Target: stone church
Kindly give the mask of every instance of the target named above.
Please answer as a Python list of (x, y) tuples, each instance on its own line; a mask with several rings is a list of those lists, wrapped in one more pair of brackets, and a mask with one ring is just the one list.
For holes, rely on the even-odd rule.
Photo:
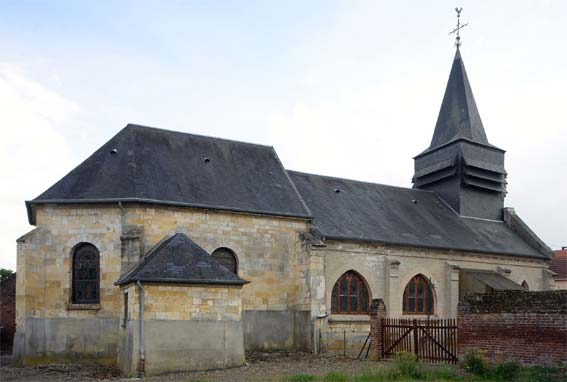
[(129, 375), (228, 367), (244, 364), (246, 350), (294, 349), (308, 351), (345, 351), (355, 355), (369, 330), (370, 299), (383, 298), (390, 317), (455, 317), (458, 301), (466, 293), (513, 289), (545, 290), (554, 287), (548, 266), (552, 253), (511, 208), (504, 208), (506, 189), (505, 151), (489, 143), (476, 105), (460, 53), (457, 49), (431, 143), (415, 160), (412, 189), (285, 170), (272, 147), (128, 124), (92, 155), (46, 191), (26, 204), (29, 223), (37, 227), (17, 240), (17, 325), (13, 355), (23, 364), (91, 361), (116, 365)]

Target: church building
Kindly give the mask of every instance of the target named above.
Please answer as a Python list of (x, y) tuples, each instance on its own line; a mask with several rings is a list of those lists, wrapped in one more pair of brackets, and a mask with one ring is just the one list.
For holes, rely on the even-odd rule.
[(458, 47), (429, 148), (416, 155), (412, 189), (285, 170), (272, 147), (129, 124), (42, 195), (26, 202), (28, 220), (36, 228), (17, 240), (16, 322), (14, 356), (23, 364), (91, 361), (119, 366), (126, 375), (155, 374), (173, 371), (209, 369), (243, 365), (247, 350), (292, 350), (358, 353), (369, 331), (370, 300), (383, 298), (389, 317), (426, 318), (455, 318), (458, 301), (467, 293), (514, 289), (545, 290), (553, 288), (552, 274), (548, 269), (552, 252), (511, 208), (504, 207), (506, 188), (505, 152), (488, 141)]

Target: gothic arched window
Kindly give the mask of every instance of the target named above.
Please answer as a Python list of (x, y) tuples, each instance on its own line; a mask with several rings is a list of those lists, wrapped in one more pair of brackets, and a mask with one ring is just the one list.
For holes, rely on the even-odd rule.
[(433, 292), (429, 280), (422, 275), (415, 275), (408, 283), (405, 288), (403, 296), (403, 314), (417, 314), (432, 315), (434, 312), (434, 301)]
[(236, 256), (234, 252), (228, 248), (218, 248), (212, 253), (212, 257), (216, 260), (227, 269), (236, 274), (238, 269)]
[(71, 302), (75, 304), (99, 304), (100, 274), (100, 260), (98, 248), (88, 243), (84, 243), (77, 246), (74, 250), (72, 257), (72, 291)]
[(359, 274), (353, 271), (348, 271), (341, 276), (336, 282), (332, 291), (331, 302), (331, 313), (342, 314), (369, 314), (369, 297), (368, 288), (365, 282)]
[(521, 285), (524, 289), (524, 290), (529, 291), (529, 286), (527, 282), (527, 281), (524, 280)]

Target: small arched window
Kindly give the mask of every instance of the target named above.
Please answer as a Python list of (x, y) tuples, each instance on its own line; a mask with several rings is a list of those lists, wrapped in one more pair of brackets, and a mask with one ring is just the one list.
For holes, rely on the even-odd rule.
[(524, 280), (521, 285), (524, 289), (524, 290), (529, 291), (529, 286), (527, 282), (527, 281)]
[(74, 250), (72, 258), (72, 295), (71, 299), (73, 304), (99, 304), (100, 274), (100, 260), (98, 248), (88, 243), (84, 243), (77, 246)]
[(368, 288), (365, 282), (359, 274), (353, 271), (348, 271), (341, 276), (336, 282), (332, 291), (331, 312), (338, 314), (369, 314), (369, 297)]
[(212, 257), (216, 260), (222, 265), (229, 270), (235, 274), (237, 274), (238, 269), (236, 256), (234, 252), (228, 248), (218, 248), (212, 253)]
[(415, 275), (408, 283), (405, 288), (403, 296), (403, 314), (417, 314), (432, 315), (434, 312), (434, 300), (433, 293), (430, 282), (422, 275)]

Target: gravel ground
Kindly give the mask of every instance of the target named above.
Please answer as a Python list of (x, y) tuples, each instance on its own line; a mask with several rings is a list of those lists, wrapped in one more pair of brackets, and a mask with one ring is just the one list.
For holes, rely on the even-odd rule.
[[(248, 364), (238, 368), (209, 371), (174, 374), (145, 378), (149, 382), (227, 382), (250, 381), (284, 381), (285, 377), (300, 374), (322, 375), (332, 372), (342, 372), (352, 374), (382, 367), (383, 364), (370, 361), (360, 361), (342, 357), (322, 357), (307, 353), (271, 352), (273, 353), (251, 353), (247, 355)], [(21, 368), (4, 366), (0, 368), (0, 381), (52, 382), (67, 381), (107, 381), (120, 382), (131, 381), (136, 379), (120, 378), (119, 373), (116, 369), (94, 365), (48, 365), (44, 366), (26, 367)]]

